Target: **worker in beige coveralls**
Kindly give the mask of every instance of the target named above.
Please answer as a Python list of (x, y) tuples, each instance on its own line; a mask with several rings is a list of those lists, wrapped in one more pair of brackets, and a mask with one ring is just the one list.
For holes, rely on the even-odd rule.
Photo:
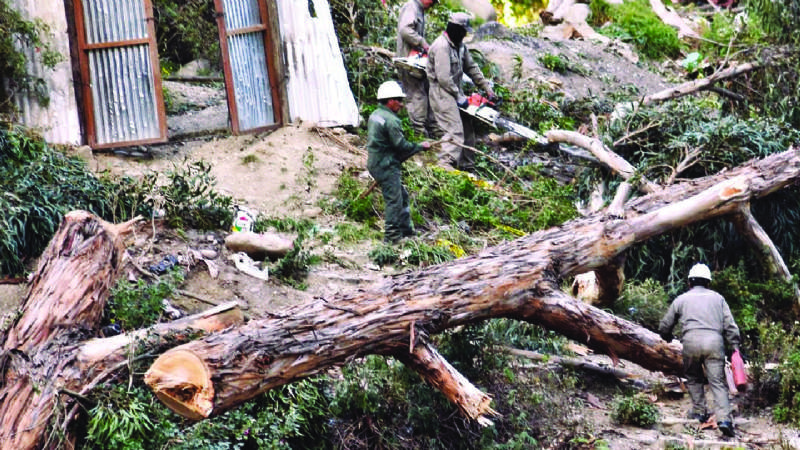
[(445, 31), (431, 45), (428, 52), (429, 57), (426, 71), (429, 82), (429, 101), (438, 127), (443, 133), (443, 140), (452, 141), (443, 143), (438, 157), (440, 166), (447, 168), (472, 169), (474, 164), (474, 153), (465, 149), (460, 145), (475, 146), (475, 138), (471, 117), (459, 111), (459, 107), (467, 107), (468, 100), (462, 88), (462, 77), (465, 72), (478, 87), (484, 90), (490, 101), (496, 101), (495, 93), (477, 65), (473, 60), (467, 48), (462, 41), (470, 27), (470, 16), (462, 11), (451, 15)]
[(714, 401), (718, 429), (726, 436), (733, 437), (734, 431), (725, 373), (725, 343), (736, 351), (740, 343), (739, 331), (726, 301), (720, 294), (707, 288), (711, 281), (711, 270), (704, 264), (696, 264), (690, 269), (689, 278), (690, 290), (675, 299), (662, 319), (659, 326), (659, 333), (664, 340), (671, 341), (673, 327), (679, 323), (682, 331), (681, 339), (685, 377), (693, 405), (690, 416), (704, 423), (709, 419), (705, 399), (704, 382), (707, 378)]
[[(408, 57), (411, 50), (415, 50), (426, 54), (430, 46), (424, 37), (425, 23), (424, 12), (430, 8), (437, 0), (409, 0), (400, 9), (398, 20), (398, 29), (396, 57)], [(398, 69), (399, 78), (406, 96), (405, 101), (405, 106), (413, 129), (424, 136), (431, 137), (436, 133), (435, 121), (429, 105), (428, 94), (428, 81), (426, 77), (417, 78), (406, 70)]]

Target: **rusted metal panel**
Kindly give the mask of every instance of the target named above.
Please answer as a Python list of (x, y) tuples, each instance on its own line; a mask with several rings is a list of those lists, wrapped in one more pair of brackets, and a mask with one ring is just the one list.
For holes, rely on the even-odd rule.
[(162, 142), (166, 140), (166, 117), (164, 109), (155, 39), (151, 0), (81, 0), (74, 3), (77, 23), (82, 75), (90, 82), (84, 88), (88, 141), (95, 148)]
[(316, 123), (323, 126), (346, 125), (357, 125), (359, 121), (358, 108), (348, 82), (347, 76), (327, 0), (276, 0), (278, 10), (285, 68), (288, 75), (287, 92), (290, 118), (294, 121), (299, 119)]
[(271, 47), (269, 25), (265, 0), (214, 0), (219, 17), (218, 23), (230, 114), (232, 131), (236, 134), (245, 131), (257, 131), (277, 126), (280, 121), (278, 94), (275, 82), (275, 69), (268, 63)]
[(28, 127), (39, 130), (48, 143), (77, 145), (81, 143), (81, 128), (78, 113), (78, 107), (73, 86), (69, 41), (67, 37), (68, 24), (63, 6), (63, 0), (13, 0), (10, 4), (25, 17), (40, 19), (49, 25), (52, 36), (51, 43), (54, 49), (64, 56), (64, 60), (51, 69), (46, 67), (39, 62), (40, 53), (35, 49), (22, 49), (31, 63), (28, 67), (29, 74), (43, 79), (48, 93), (49, 101), (47, 105), (41, 105), (32, 93), (24, 92), (18, 93), (14, 99), (19, 121)]

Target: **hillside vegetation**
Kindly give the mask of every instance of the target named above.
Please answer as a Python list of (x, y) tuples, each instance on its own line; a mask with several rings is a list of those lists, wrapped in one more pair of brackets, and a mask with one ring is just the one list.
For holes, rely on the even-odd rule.
[[(660, 436), (677, 436), (676, 444), (657, 440), (653, 448), (690, 448), (685, 436), (702, 436), (696, 428), (672, 431), (662, 424), (664, 414), (681, 414), (680, 408), (663, 406), (673, 391), (669, 379), (642, 371), (638, 383), (545, 363), (549, 356), (578, 357), (583, 349), (559, 335), (527, 323), (503, 319), (470, 325), (432, 338), (440, 352), (466, 377), (491, 395), (500, 416), (487, 428), (461, 417), (451, 403), (396, 360), (373, 356), (352, 361), (340, 369), (276, 389), (217, 417), (192, 424), (169, 411), (145, 387), (140, 377), (155, 355), (132, 355), (128, 377), (95, 389), (87, 395), (78, 449), (306, 449), (409, 449), (625, 448), (609, 428), (657, 429)], [(505, 29), (488, 23), (476, 31), (476, 41), (525, 49), (503, 66), (489, 53), (474, 53), (502, 100), (501, 113), (542, 132), (563, 128), (595, 137), (635, 167), (634, 181), (645, 179), (662, 185), (712, 174), (797, 145), (800, 129), (797, 39), (798, 2), (791, 0), (779, 11), (771, 1), (751, 0), (734, 11), (675, 5), (684, 17), (697, 18), (703, 40), (682, 40), (639, 0), (618, 6), (592, 0), (590, 23), (603, 35), (636, 48), (640, 59), (634, 67), (669, 85), (706, 78), (723, 69), (754, 61), (762, 67), (719, 84), (719, 89), (639, 106), (620, 116), (621, 107), (653, 93), (631, 84), (614, 85), (614, 75), (597, 72), (603, 58), (617, 58), (604, 48), (590, 54), (584, 43), (552, 42), (540, 38), (541, 24)], [(336, 258), (318, 249), (329, 243), (360, 245), (373, 265), (388, 271), (426, 268), (580, 216), (593, 198), (608, 206), (623, 178), (591, 159), (575, 157), (575, 147), (481, 139), (475, 173), (446, 172), (424, 163), (405, 165), (414, 221), (423, 236), (394, 246), (380, 244), (383, 205), (381, 195), (359, 196), (369, 186), (358, 167), (341, 172), (335, 193), (317, 206), (336, 221), (329, 228), (311, 219), (258, 216), (254, 229), (296, 233), (295, 251), (271, 263), (271, 283), (303, 290), (314, 266)], [(751, 364), (752, 388), (737, 399), (739, 417), (760, 417), (775, 428), (794, 430), (800, 423), (800, 335), (794, 286), (800, 269), (800, 193), (792, 186), (751, 205), (753, 214), (780, 251), (793, 277), (789, 282), (770, 273), (762, 257), (727, 220), (712, 220), (665, 234), (634, 248), (625, 256), (625, 287), (610, 311), (653, 330), (672, 298), (686, 288), (685, 274), (694, 261), (705, 261), (716, 271), (712, 287), (727, 297), (744, 337), (743, 349)], [(0, 211), (0, 272), (7, 277), (23, 276), (49, 240), (65, 212), (83, 208), (113, 222), (157, 214), (179, 236), (191, 230), (228, 231), (234, 199), (217, 191), (207, 165), (199, 163), (138, 179), (93, 176), (84, 164), (10, 124), (0, 131)], [(395, 74), (390, 60), (374, 47), (393, 50), (398, 1), (332, 0), (331, 6), (352, 89), (365, 119), (374, 108), (377, 85)], [(164, 318), (163, 298), (170, 298), (190, 274), (177, 268), (153, 283), (120, 281), (110, 300), (105, 324), (131, 329)], [(438, 36), (454, 6), (441, 3), (429, 13), (427, 36)], [(182, 35), (181, 47), (202, 55), (203, 26)], [(157, 13), (181, 22), (177, 2), (155, 0)], [(560, 89), (577, 79), (604, 85), (603, 93)], [(508, 352), (508, 347), (548, 355), (544, 363), (535, 365)], [(303, 155), (308, 175), (298, 182), (307, 191), (314, 188), (313, 153)], [(606, 405), (605, 417), (589, 412), (599, 396)], [(772, 436), (771, 447), (789, 447), (788, 441)], [(352, 129), (350, 133), (364, 138), (365, 129)], [(484, 137), (497, 130), (478, 129)], [(404, 117), (406, 132), (414, 137)]]

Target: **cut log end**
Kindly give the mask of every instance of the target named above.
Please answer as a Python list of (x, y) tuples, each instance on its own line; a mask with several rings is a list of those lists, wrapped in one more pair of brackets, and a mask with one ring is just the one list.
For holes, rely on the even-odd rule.
[(193, 420), (200, 420), (208, 417), (213, 409), (214, 390), (209, 371), (199, 356), (192, 352), (185, 350), (174, 350), (163, 354), (157, 359), (145, 374), (144, 380), (162, 402), (176, 413)]

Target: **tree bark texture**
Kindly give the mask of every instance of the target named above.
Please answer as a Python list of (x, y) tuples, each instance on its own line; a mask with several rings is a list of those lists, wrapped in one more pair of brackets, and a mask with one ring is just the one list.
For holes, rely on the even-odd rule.
[(130, 341), (122, 343), (124, 336), (96, 340), (83, 344), (85, 340), (96, 335), (108, 295), (119, 274), (124, 252), (122, 236), (127, 233), (134, 221), (119, 225), (107, 223), (84, 211), (75, 211), (66, 215), (43, 255), (21, 307), (22, 314), (12, 324), (7, 333), (0, 355), (0, 450), (13, 450), (69, 447), (70, 437), (66, 443), (57, 440), (57, 435), (45, 433), (56, 422), (71, 416), (72, 399), (62, 395), (65, 390), (85, 393), (87, 387), (105, 379), (119, 368), (119, 363), (127, 361)]
[(64, 354), (64, 348), (87, 338), (96, 332), (110, 289), (117, 278), (124, 250), (117, 227), (101, 221), (87, 212), (78, 211), (67, 214), (43, 255), (21, 309), (22, 315), (15, 320), (8, 332), (3, 347), (3, 377), (0, 392), (0, 447), (4, 449), (34, 448), (41, 440), (57, 402), (57, 388), (55, 382), (73, 361)]
[[(668, 345), (655, 333), (576, 300), (561, 291), (559, 284), (563, 278), (605, 266), (632, 246), (657, 235), (696, 222), (736, 213), (741, 203), (760, 198), (797, 181), (800, 176), (800, 155), (795, 148), (720, 174), (671, 186), (627, 203), (626, 220), (599, 214), (573, 221), (486, 249), (478, 254), (416, 272), (395, 275), (371, 287), (331, 296), (294, 308), (283, 315), (275, 315), (177, 347), (176, 351), (190, 352), (203, 361), (215, 390), (211, 415), (217, 414), (265, 391), (368, 354), (400, 356), (398, 352), (407, 347), (412, 331), (434, 334), (453, 327), (502, 316), (539, 324), (613, 357), (629, 359), (646, 368), (672, 374), (681, 372), (680, 347)], [(166, 392), (185, 387), (185, 380), (148, 377), (147, 382), (156, 392)], [(153, 367), (169, 363), (169, 351), (157, 359)]]

